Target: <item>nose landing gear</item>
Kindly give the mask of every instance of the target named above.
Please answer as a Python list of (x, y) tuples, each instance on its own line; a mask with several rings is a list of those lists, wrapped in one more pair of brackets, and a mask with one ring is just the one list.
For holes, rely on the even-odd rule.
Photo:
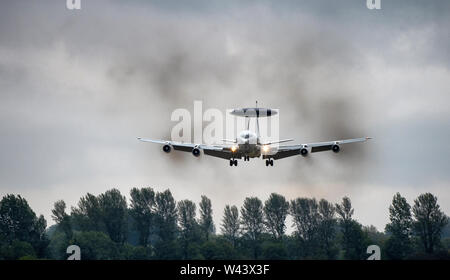
[(266, 162), (266, 166), (270, 166), (268, 165), (273, 166), (273, 159), (267, 159)]
[(232, 165), (237, 166), (238, 163), (236, 159), (230, 159), (230, 166), (234, 166)]

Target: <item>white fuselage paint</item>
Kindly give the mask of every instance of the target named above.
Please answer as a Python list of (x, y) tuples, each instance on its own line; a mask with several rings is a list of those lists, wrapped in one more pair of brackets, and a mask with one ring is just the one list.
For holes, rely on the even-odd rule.
[(260, 139), (257, 134), (249, 130), (243, 130), (239, 135), (236, 140), (237, 147), (236, 154), (242, 156), (247, 156), (251, 158), (259, 158), (263, 154), (269, 154), (273, 153), (274, 146), (269, 149), (266, 153), (262, 148), (261, 144)]

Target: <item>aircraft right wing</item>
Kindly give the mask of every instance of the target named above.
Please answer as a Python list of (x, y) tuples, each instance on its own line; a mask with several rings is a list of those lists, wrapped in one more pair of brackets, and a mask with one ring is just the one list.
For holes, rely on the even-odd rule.
[(276, 160), (288, 157), (303, 154), (301, 155), (306, 155), (310, 149), (311, 153), (333, 150), (338, 153), (340, 149), (340, 145), (345, 144), (363, 142), (373, 138), (369, 137), (362, 137), (364, 138), (359, 138), (339, 140), (332, 141), (311, 143), (295, 145), (285, 146), (279, 146), (277, 152), (272, 155), (266, 155), (262, 158), (272, 158)]

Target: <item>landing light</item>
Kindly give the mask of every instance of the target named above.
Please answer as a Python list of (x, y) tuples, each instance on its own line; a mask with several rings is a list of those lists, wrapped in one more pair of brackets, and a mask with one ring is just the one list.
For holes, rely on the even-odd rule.
[(269, 150), (269, 146), (263, 146), (262, 150), (263, 148), (263, 152), (267, 153)]
[(232, 146), (231, 149), (232, 152), (236, 152), (238, 148), (237, 146)]

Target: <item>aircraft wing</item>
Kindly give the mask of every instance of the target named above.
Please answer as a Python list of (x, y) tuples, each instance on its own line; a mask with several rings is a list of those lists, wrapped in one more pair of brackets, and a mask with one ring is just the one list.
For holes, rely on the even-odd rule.
[(138, 140), (145, 142), (149, 142), (164, 145), (168, 145), (176, 150), (187, 152), (192, 152), (194, 148), (198, 148), (199, 150), (203, 150), (204, 154), (207, 155), (225, 159), (238, 158), (242, 157), (240, 155), (231, 151), (231, 147), (227, 146), (215, 145), (209, 145), (189, 143), (184, 143), (172, 141), (160, 140), (147, 139), (138, 137)]
[(266, 158), (270, 157), (276, 160), (284, 158), (301, 154), (301, 151), (304, 147), (312, 153), (332, 150), (333, 145), (338, 145), (361, 142), (364, 142), (372, 138), (369, 137), (362, 137), (364, 138), (359, 138), (339, 140), (323, 142), (310, 143), (304, 144), (285, 146), (279, 146), (276, 154), (268, 156), (263, 156)]

